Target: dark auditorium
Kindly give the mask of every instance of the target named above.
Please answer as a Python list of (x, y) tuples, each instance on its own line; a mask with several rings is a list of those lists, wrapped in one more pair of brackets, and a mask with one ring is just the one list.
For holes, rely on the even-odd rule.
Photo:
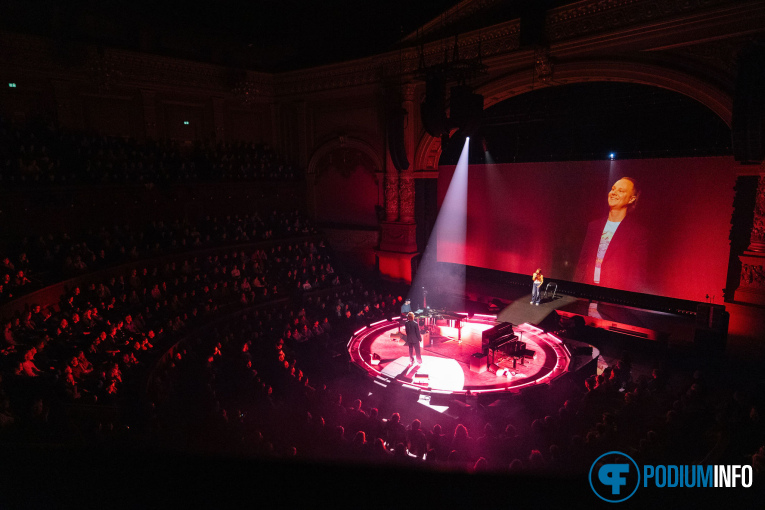
[(31, 508), (541, 508), (758, 508), (765, 499), (765, 5), (762, 0), (393, 0), (386, 2), (266, 0), (256, 2), (7, 0), (0, 3), (0, 428), (0, 509)]

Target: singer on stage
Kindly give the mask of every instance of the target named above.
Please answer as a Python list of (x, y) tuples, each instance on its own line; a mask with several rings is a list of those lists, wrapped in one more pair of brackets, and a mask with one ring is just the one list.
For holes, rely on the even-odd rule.
[(533, 285), (532, 288), (532, 299), (530, 303), (538, 306), (540, 302), (540, 289), (544, 279), (541, 272), (541, 268), (538, 268), (532, 276)]

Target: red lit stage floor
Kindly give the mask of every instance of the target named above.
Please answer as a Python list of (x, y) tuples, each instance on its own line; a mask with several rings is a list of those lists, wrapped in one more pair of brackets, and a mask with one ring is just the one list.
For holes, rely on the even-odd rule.
[[(460, 343), (456, 327), (436, 326), (437, 331), (426, 340), (422, 354), (423, 364), (410, 366), (408, 347), (396, 334), (399, 329), (399, 322), (381, 321), (356, 332), (348, 344), (351, 360), (382, 385), (386, 386), (393, 382), (417, 388), (449, 392), (467, 392), (478, 393), (514, 390), (531, 385), (548, 382), (568, 371), (571, 357), (567, 349), (559, 339), (529, 324), (522, 324), (514, 327), (514, 331), (533, 353), (533, 357), (526, 357), (523, 361), (517, 360), (513, 368), (513, 359), (498, 351), (494, 361), (501, 369), (506, 368), (511, 374), (499, 376), (489, 371), (479, 373), (470, 370), (472, 354), (481, 353), (481, 333), (497, 324), (496, 317), (478, 316), (462, 322)], [(379, 364), (372, 365), (373, 353), (380, 357)]]

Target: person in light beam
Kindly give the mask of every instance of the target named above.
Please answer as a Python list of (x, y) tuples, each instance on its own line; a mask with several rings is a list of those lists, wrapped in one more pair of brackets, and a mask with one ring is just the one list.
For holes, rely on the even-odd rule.
[(407, 316), (408, 319), (405, 325), (406, 342), (409, 347), (410, 366), (415, 363), (414, 353), (416, 355), (416, 361), (418, 365), (422, 364), (421, 351), (422, 338), (418, 324), (415, 320), (414, 312), (409, 312)]

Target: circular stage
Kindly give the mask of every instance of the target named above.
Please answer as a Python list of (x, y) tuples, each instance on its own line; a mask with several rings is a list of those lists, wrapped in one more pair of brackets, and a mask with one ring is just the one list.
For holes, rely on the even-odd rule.
[(542, 383), (548, 383), (569, 370), (571, 355), (561, 340), (528, 323), (512, 326), (519, 341), (526, 343), (526, 350), (513, 354), (500, 349), (493, 355), (480, 357), (482, 352), (482, 332), (499, 324), (495, 316), (476, 315), (469, 319), (466, 314), (456, 314), (464, 317), (458, 330), (455, 321), (436, 321), (423, 336), (422, 365), (410, 365), (408, 345), (400, 338), (404, 323), (397, 318), (377, 322), (354, 333), (347, 346), (352, 362), (365, 371), (380, 385), (399, 384), (409, 387), (447, 393), (478, 393), (511, 391)]

